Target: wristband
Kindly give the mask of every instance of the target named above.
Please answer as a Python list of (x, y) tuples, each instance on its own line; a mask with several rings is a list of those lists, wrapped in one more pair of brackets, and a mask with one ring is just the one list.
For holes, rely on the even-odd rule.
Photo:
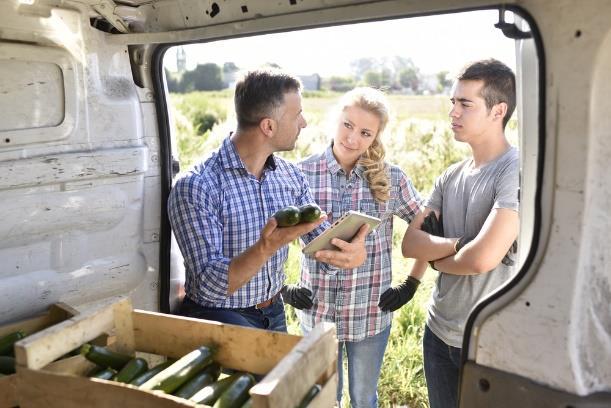
[(459, 237), (456, 241), (454, 245), (455, 254), (457, 253), (462, 249), (463, 245), (461, 242), (461, 239), (462, 241), (464, 237)]

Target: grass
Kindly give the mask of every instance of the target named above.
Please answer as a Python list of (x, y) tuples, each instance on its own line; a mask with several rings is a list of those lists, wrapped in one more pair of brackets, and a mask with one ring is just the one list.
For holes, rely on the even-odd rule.
[[(455, 142), (448, 125), (448, 113), (451, 107), (447, 96), (422, 96), (390, 95), (389, 100), (395, 113), (395, 119), (389, 126), (384, 141), (387, 153), (386, 160), (402, 168), (411, 179), (421, 195), (427, 196), (431, 190), (435, 179), (449, 165), (466, 157), (469, 153), (468, 148)], [(426, 307), (437, 272), (429, 269), (413, 300), (395, 313), (378, 389), (380, 407), (406, 407), (415, 408), (428, 407), (427, 392), (424, 376), (421, 344), (426, 316)], [(215, 92), (194, 92), (189, 94), (171, 95), (172, 115), (181, 166), (183, 172), (219, 147), (222, 141), (236, 126), (231, 91)], [(299, 161), (312, 154), (323, 150), (331, 142), (327, 115), (342, 94), (331, 92), (304, 92), (303, 106), (308, 127), (302, 130), (295, 150), (280, 154), (288, 160)], [(401, 257), (399, 246), (407, 224), (395, 217), (395, 229), (393, 233), (393, 283), (398, 283), (405, 279), (411, 268), (411, 261)], [(289, 255), (285, 268), (288, 283), (299, 282), (300, 266), (300, 250), (296, 243), (289, 247)], [(197, 126), (199, 115), (202, 111), (219, 119), (215, 126), (204, 131)], [(300, 334), (299, 324), (294, 310), (287, 306), (286, 310), (289, 333)], [(515, 143), (517, 139), (516, 119), (509, 121), (507, 132), (509, 140)], [(348, 397), (345, 389), (342, 406), (348, 406)]]

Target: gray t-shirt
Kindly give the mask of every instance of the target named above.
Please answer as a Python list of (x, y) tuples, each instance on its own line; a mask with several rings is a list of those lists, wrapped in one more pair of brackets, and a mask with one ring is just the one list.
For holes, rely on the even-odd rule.
[[(473, 169), (473, 159), (468, 159), (451, 166), (436, 180), (433, 192), (425, 206), (441, 212), (445, 237), (476, 237), (492, 209), (504, 208), (518, 211), (519, 207), (518, 197), (519, 179), (519, 151), (512, 147), (495, 160), (478, 169)], [(440, 272), (432, 295), (427, 324), (434, 334), (451, 346), (461, 348), (465, 323), (471, 310), (478, 302), (505, 282), (512, 275), (514, 268), (501, 263), (494, 270), (480, 275), (458, 276)]]

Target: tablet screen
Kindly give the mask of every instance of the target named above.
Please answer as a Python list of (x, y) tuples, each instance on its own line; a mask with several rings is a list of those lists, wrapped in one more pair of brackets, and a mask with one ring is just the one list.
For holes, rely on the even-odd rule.
[(330, 241), (334, 238), (338, 238), (348, 242), (355, 236), (359, 229), (364, 224), (369, 224), (371, 230), (378, 226), (381, 220), (375, 217), (354, 211), (348, 211), (336, 221), (326, 230), (308, 244), (302, 250), (304, 254), (312, 254), (319, 250), (328, 249), (338, 249)]

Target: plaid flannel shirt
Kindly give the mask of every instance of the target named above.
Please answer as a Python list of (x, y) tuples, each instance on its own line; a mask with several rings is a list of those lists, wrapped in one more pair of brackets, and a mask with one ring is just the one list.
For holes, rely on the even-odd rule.
[[(219, 150), (176, 182), (169, 196), (168, 211), (171, 224), (185, 261), (186, 273), (185, 290), (188, 297), (203, 307), (232, 308), (243, 308), (252, 306), (269, 299), (281, 290), (284, 280), (283, 266), (288, 256), (288, 246), (284, 246), (273, 255), (250, 281), (228, 297), (228, 267), (232, 259), (254, 244), (259, 239), (261, 230), (269, 218), (278, 210), (289, 205), (302, 205), (314, 202), (303, 174), (295, 166), (278, 157), (269, 156), (263, 176), (259, 180), (247, 171), (230, 138), (226, 138)], [(308, 242), (328, 226), (326, 222), (302, 238)]]
[(357, 268), (348, 270), (341, 270), (336, 274), (327, 273), (316, 260), (310, 257), (302, 257), (301, 285), (310, 289), (314, 296), (312, 309), (298, 311), (301, 322), (308, 331), (321, 320), (336, 323), (337, 335), (340, 341), (359, 341), (377, 334), (391, 325), (392, 313), (381, 311), (378, 305), (380, 295), (391, 286), (392, 274), (391, 261), (393, 217), (395, 215), (409, 222), (419, 213), (422, 201), (410, 180), (401, 169), (392, 165), (387, 165), (391, 183), (390, 199), (384, 203), (376, 202), (372, 195), (362, 167), (357, 165), (348, 177), (337, 162), (332, 152), (331, 146), (324, 153), (312, 156), (298, 165), (305, 174), (316, 202), (328, 215), (328, 221), (332, 222), (349, 210), (354, 210), (382, 219), (381, 224), (366, 237), (367, 258), (364, 264)]

